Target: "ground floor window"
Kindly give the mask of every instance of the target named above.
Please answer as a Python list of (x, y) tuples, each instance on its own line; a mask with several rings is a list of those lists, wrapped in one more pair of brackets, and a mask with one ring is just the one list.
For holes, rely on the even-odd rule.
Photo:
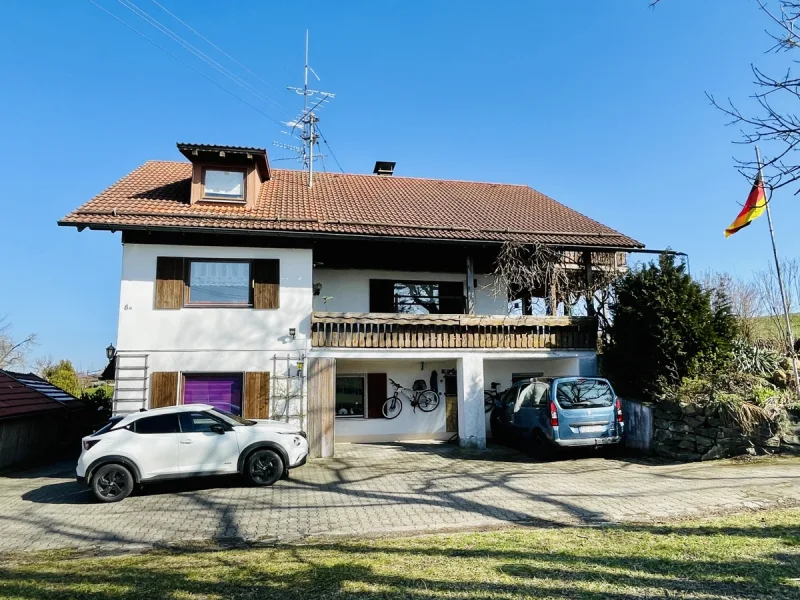
[(544, 372), (538, 371), (537, 372), (517, 373), (512, 373), (512, 384), (522, 380), (533, 379), (544, 376)]
[(239, 416), (242, 416), (242, 374), (186, 374), (184, 377), (183, 404), (207, 404)]
[(337, 417), (365, 417), (366, 395), (365, 375), (337, 375), (336, 380), (336, 401), (335, 408)]

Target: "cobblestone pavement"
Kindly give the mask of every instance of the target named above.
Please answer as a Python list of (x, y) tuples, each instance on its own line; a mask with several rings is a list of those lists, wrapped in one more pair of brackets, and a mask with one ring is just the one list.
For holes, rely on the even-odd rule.
[(73, 462), (0, 476), (0, 552), (68, 547), (98, 547), (108, 550), (199, 540), (236, 538), (251, 541), (294, 540), (309, 536), (336, 535), (368, 535), (484, 527), (513, 522), (535, 525), (645, 521), (800, 503), (800, 459), (778, 459), (748, 463), (699, 463), (684, 465), (649, 464), (639, 460), (590, 457), (541, 464), (512, 450), (493, 448), (484, 453), (467, 452), (448, 444), (410, 444), (338, 445), (336, 459), (316, 461), (291, 472), (291, 477), (270, 488), (249, 488), (237, 478), (201, 479), (152, 485), (120, 503), (105, 505), (93, 502), (87, 490), (73, 481)]

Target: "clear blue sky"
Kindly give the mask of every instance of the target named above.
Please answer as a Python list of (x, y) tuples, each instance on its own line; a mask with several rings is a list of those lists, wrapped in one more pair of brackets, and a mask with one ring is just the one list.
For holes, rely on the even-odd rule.
[[(752, 91), (749, 63), (785, 69), (788, 56), (767, 56), (766, 21), (752, 0), (665, 0), (653, 11), (646, 0), (550, 2), (307, 2), (229, 2), (158, 0), (273, 86), (250, 79), (263, 93), (294, 111), (301, 105), (283, 86), (301, 84), (304, 30), (311, 29), (311, 64), (323, 79), (317, 85), (338, 95), (322, 114), (321, 128), (346, 172), (370, 172), (375, 160), (396, 160), (398, 175), (525, 183), (655, 248), (669, 247), (690, 253), (692, 271), (725, 270), (744, 276), (767, 263), (770, 251), (765, 218), (727, 241), (722, 234), (750, 189), (733, 168), (732, 155), (749, 158), (751, 149), (730, 144), (737, 134), (708, 104), (703, 92), (745, 100)], [(36, 2), (13, 0), (4, 3), (0, 23), (0, 172), (2, 192), (0, 315), (6, 315), (18, 334), (37, 332), (40, 343), (34, 354), (70, 358), (82, 368), (103, 366), (105, 346), (116, 338), (121, 253), (120, 235), (56, 227), (57, 220), (147, 159), (181, 159), (174, 146), (179, 141), (266, 146), (274, 160), (283, 153), (271, 146), (280, 128), (156, 48), (86, 1)], [(96, 1), (277, 119), (287, 117), (197, 61), (114, 0)], [(794, 234), (800, 213), (800, 201), (784, 190), (773, 204), (780, 251), (788, 257), (800, 253), (800, 238)], [(226, 60), (148, 0), (135, 3), (222, 62)]]

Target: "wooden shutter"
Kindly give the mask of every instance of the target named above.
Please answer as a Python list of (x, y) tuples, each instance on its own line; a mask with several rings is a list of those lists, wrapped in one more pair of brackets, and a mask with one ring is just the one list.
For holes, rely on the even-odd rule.
[(269, 401), (270, 399), (270, 372), (246, 372), (245, 377), (243, 417), (249, 419), (268, 419), (270, 411)]
[(463, 286), (463, 282), (439, 282), (440, 312), (443, 314), (464, 314), (465, 310), (465, 300)]
[(252, 261), (253, 276), (253, 307), (257, 309), (275, 309), (279, 308), (280, 266), (280, 261), (275, 259), (259, 259)]
[(369, 312), (388, 313), (395, 312), (394, 301), (394, 283), (392, 280), (370, 279)]
[(153, 372), (151, 376), (150, 405), (150, 409), (169, 406), (173, 406), (177, 404), (178, 385), (179, 372)]
[(335, 432), (334, 424), (336, 387), (336, 359), (328, 358), (310, 358), (309, 362), (308, 375), (308, 429), (309, 457), (314, 458), (326, 458), (333, 457)]
[(184, 259), (181, 257), (157, 257), (155, 300), (155, 309), (178, 309), (182, 307), (184, 302)]
[(368, 412), (367, 416), (369, 419), (378, 418), (384, 418), (382, 411), (382, 407), (388, 396), (387, 385), (387, 373), (369, 373), (367, 376), (367, 404)]

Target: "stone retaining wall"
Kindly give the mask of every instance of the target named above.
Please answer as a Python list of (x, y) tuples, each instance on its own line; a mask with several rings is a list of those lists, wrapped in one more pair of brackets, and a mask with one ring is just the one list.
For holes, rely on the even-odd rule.
[(765, 423), (756, 428), (754, 432), (748, 435), (739, 427), (723, 417), (715, 407), (703, 407), (692, 404), (682, 404), (662, 402), (656, 405), (653, 412), (653, 438), (652, 449), (655, 454), (664, 457), (684, 461), (710, 460), (745, 454), (765, 454), (774, 452), (782, 446), (781, 436), (777, 434), (779, 428), (777, 423)]

